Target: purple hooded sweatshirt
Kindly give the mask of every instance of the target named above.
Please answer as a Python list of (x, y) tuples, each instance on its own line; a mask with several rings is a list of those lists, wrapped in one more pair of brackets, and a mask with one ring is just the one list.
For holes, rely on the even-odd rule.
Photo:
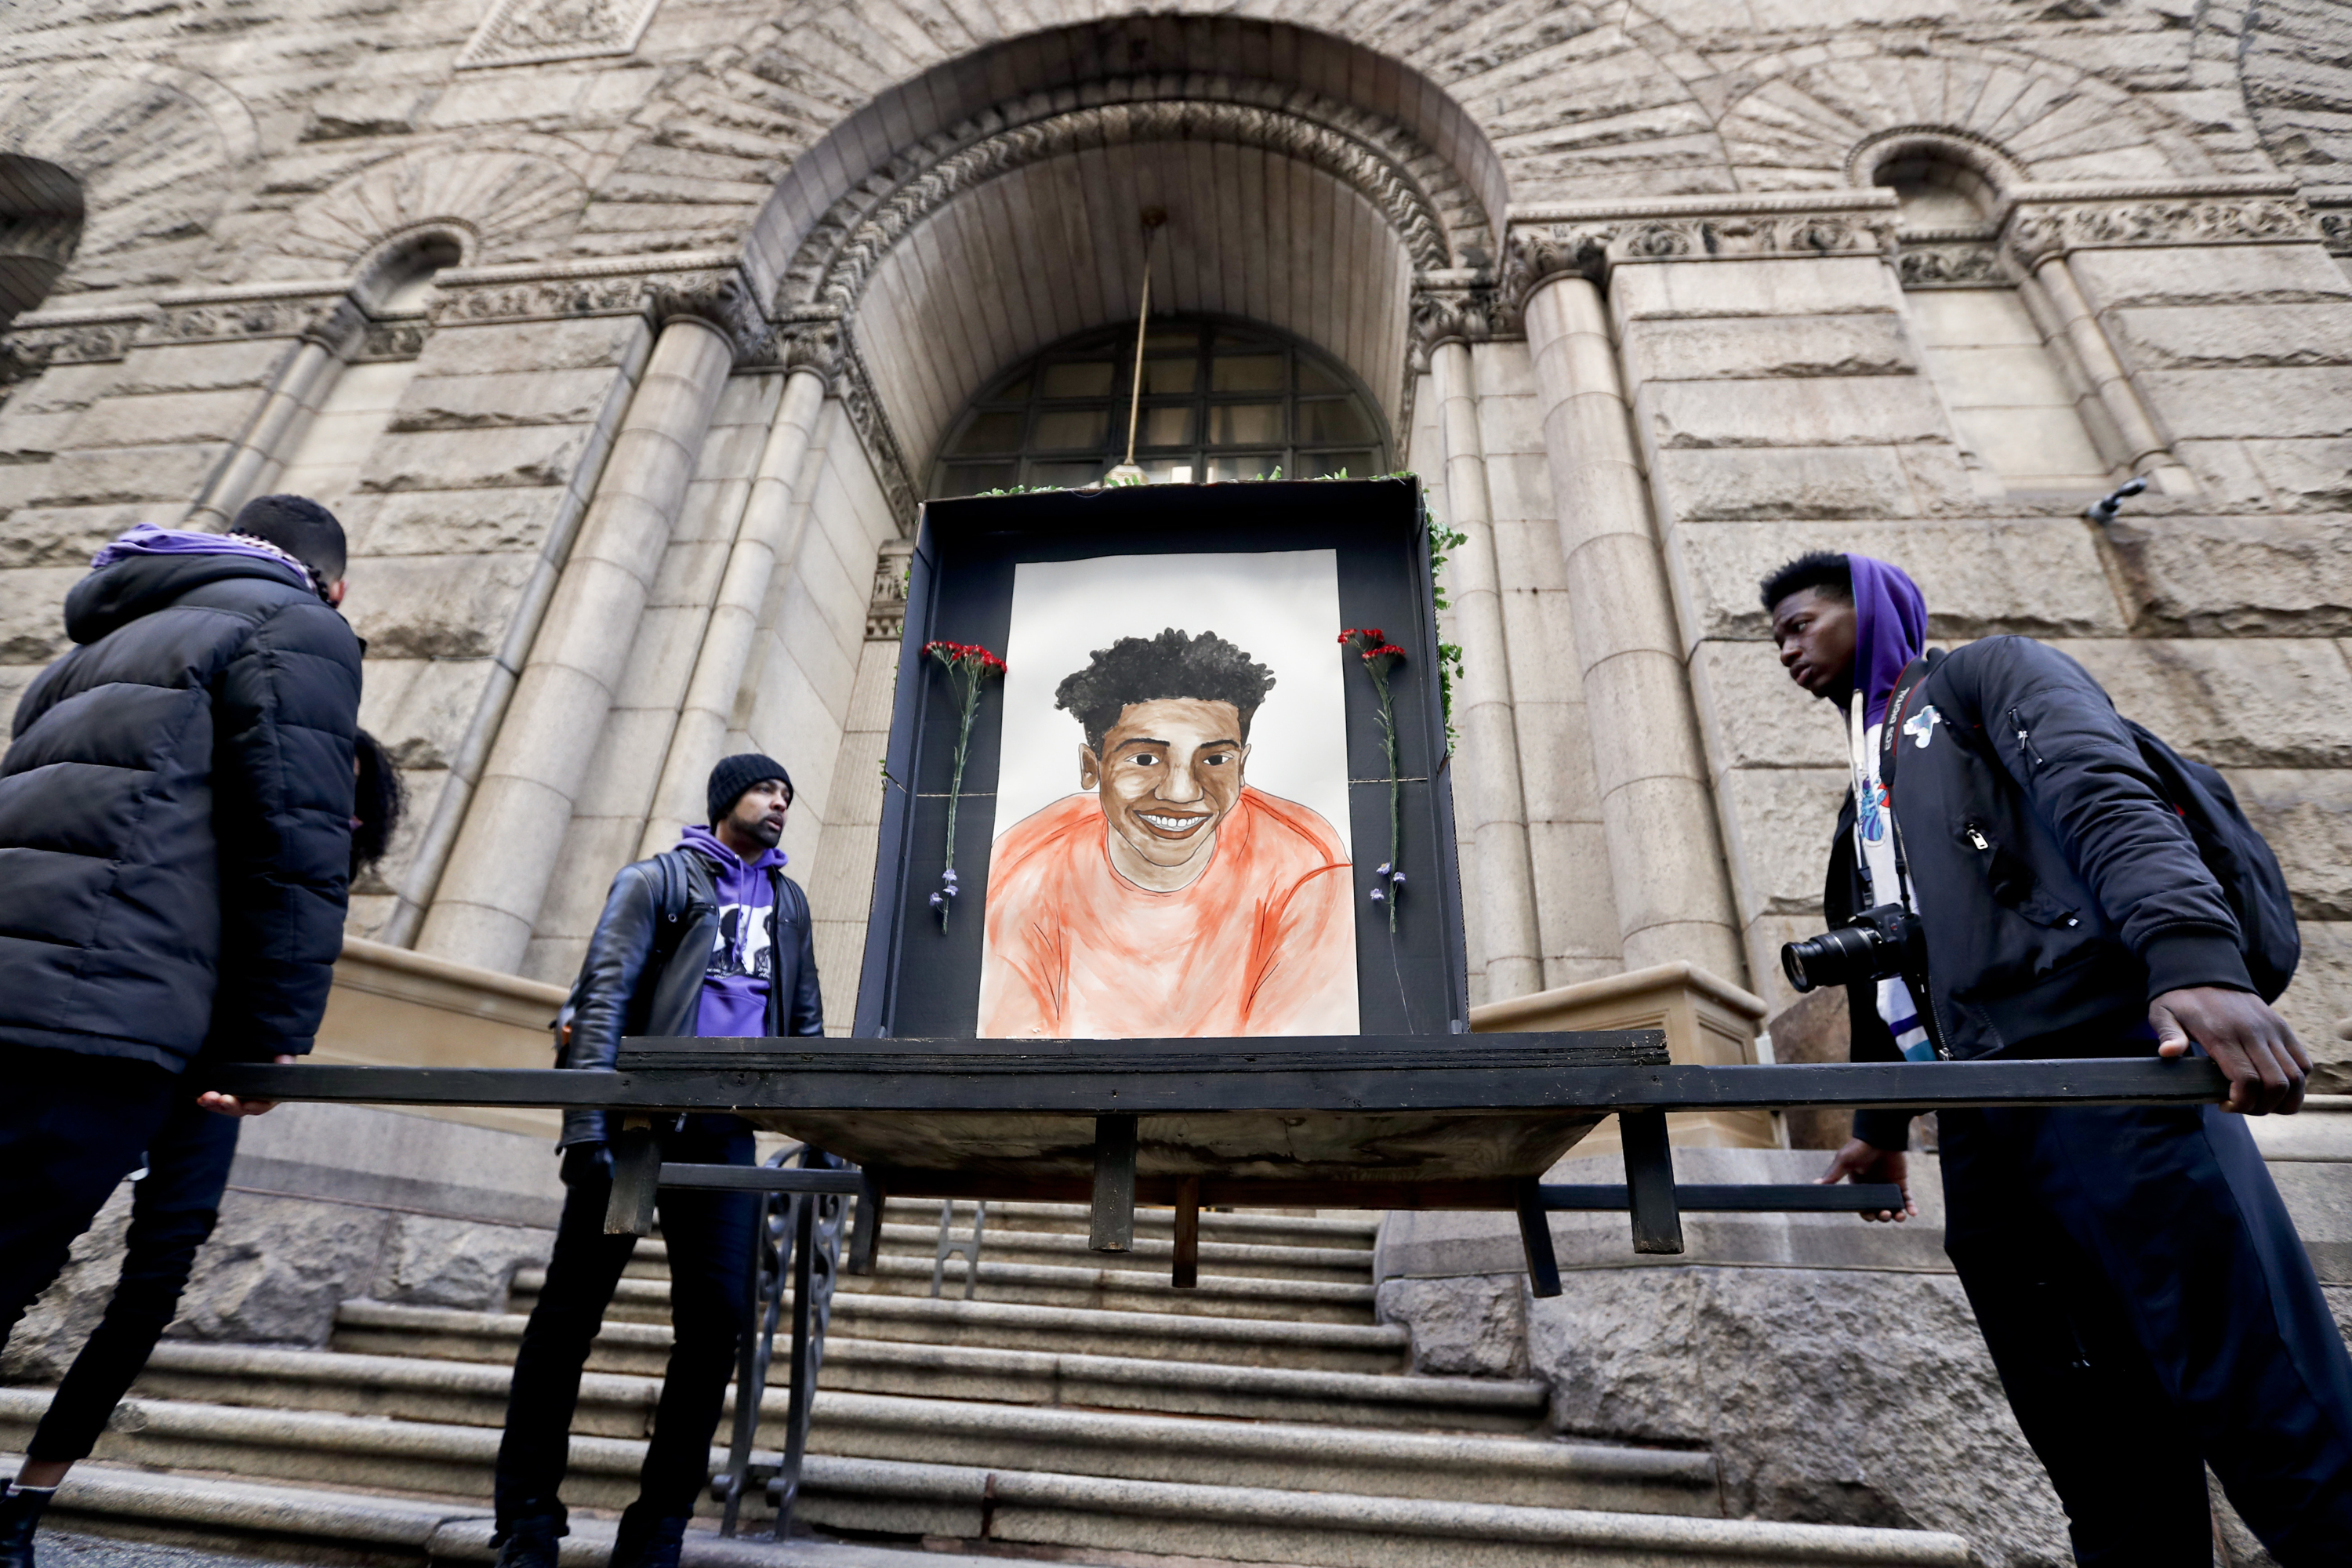
[(134, 526), (102, 547), (91, 559), (92, 570), (100, 570), (131, 557), (208, 554), (238, 555), (267, 562), (285, 571), (292, 581), (308, 591), (318, 591), (309, 569), (291, 556), (262, 542), (247, 537), (188, 530), (168, 530), (144, 523)]
[(772, 984), (774, 955), (771, 949), (773, 888), (769, 872), (789, 862), (783, 852), (770, 847), (748, 864), (705, 826), (690, 825), (684, 831), (677, 847), (702, 855), (712, 866), (719, 924), (707, 969), (697, 1018), (696, 1034), (700, 1037), (761, 1037), (767, 1034), (767, 1004)]
[(1882, 722), (1891, 692), (1905, 668), (1924, 652), (1927, 616), (1923, 594), (1910, 577), (1899, 568), (1866, 555), (1848, 552), (1856, 616), (1855, 678), (1864, 696), (1866, 722)]

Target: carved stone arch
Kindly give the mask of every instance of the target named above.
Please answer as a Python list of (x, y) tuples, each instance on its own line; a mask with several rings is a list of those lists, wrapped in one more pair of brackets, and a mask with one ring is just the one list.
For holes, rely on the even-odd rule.
[[(1446, 171), (1445, 180), (1405, 160), (1428, 195), (1456, 182), (1498, 226), (1508, 198), (1502, 161), (1472, 114), (1438, 79), (1459, 62), (1452, 29), (1422, 19), (1367, 43), (1288, 19), (1297, 9), (1278, 0), (1248, 0), (1234, 10), (1106, 15), (1082, 0), (1047, 0), (1013, 13), (967, 13), (956, 29), (902, 43), (884, 61), (845, 43), (863, 29), (848, 5), (811, 4), (759, 25), (677, 79), (637, 119), (649, 134), (616, 160), (617, 178), (653, 171), (681, 149), (709, 154), (719, 179), (773, 183), (745, 226), (740, 210), (715, 200), (706, 205), (709, 244), (741, 239), (749, 276), (772, 295), (813, 226), (856, 187), (911, 156), (928, 163), (944, 153), (940, 140), (1030, 94), (1053, 98), (1063, 110), (1103, 104), (1116, 83), (1154, 80), (1160, 97), (1232, 99), (1234, 83), (1266, 84), (1239, 100), (1301, 110), (1318, 95), (1367, 119), (1316, 111), (1328, 126), (1352, 134), (1375, 124), (1395, 126)], [(1504, 37), (1556, 26), (1556, 0), (1502, 0)], [(1500, 240), (1491, 234), (1481, 246), (1490, 258)]]
[(1492, 232), (1483, 203), (1450, 168), (1393, 125), (1333, 100), (1263, 82), (1127, 80), (1103, 84), (1100, 102), (1072, 108), (1063, 94), (1035, 93), (966, 121), (893, 160), (837, 200), (803, 238), (777, 290), (783, 310), (852, 310), (878, 259), (927, 216), (985, 182), (1018, 168), (1095, 147), (1159, 142), (1225, 142), (1293, 158), (1335, 176), (1384, 214), (1421, 272), (1484, 260)]
[(251, 259), (248, 275), (262, 280), (346, 275), (395, 236), (441, 227), (463, 235), (465, 259), (470, 265), (539, 258), (571, 231), (588, 198), (585, 184), (556, 157), (537, 151), (447, 145), (414, 150), (369, 165), (298, 206)]
[(201, 74), (151, 62), (103, 79), (53, 69), (0, 80), (0, 150), (58, 165), (80, 184), (85, 218), (72, 262), (58, 284), (60, 293), (143, 281), (184, 281), (202, 268), (190, 251), (210, 246), (210, 231), (227, 202), (235, 172), (258, 156), (259, 142), (250, 112), (234, 91)]
[(1746, 191), (1769, 191), (1847, 184), (1855, 150), (1892, 133), (1925, 128), (2000, 150), (2029, 180), (2077, 179), (2095, 170), (2104, 179), (2157, 179), (2210, 174), (2211, 162), (2186, 132), (2134, 95), (2073, 68), (2021, 52), (1934, 43), (1921, 52), (1862, 54), (1822, 61), (1803, 53), (1773, 58), (1751, 68), (1763, 79), (1727, 107), (1717, 125), (1737, 182)]

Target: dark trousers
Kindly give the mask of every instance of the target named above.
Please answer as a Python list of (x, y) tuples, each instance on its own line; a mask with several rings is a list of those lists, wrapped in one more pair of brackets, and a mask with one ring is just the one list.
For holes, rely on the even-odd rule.
[[(710, 1479), (709, 1452), (741, 1336), (749, 1325), (755, 1194), (666, 1188), (658, 1194), (658, 1213), (669, 1259), (674, 1340), (641, 1479), (636, 1513), (655, 1520), (688, 1516)], [(496, 1471), (493, 1506), (501, 1531), (524, 1518), (565, 1516), (558, 1493), (567, 1465), (570, 1429), (590, 1344), (635, 1245), (635, 1237), (604, 1233), (610, 1182), (591, 1179), (569, 1189), (546, 1281), (520, 1342)], [(721, 1116), (688, 1117), (687, 1130), (661, 1140), (667, 1162), (754, 1164), (753, 1135), (740, 1120)]]
[(2352, 1365), (2304, 1249), (2243, 1120), (2215, 1108), (2088, 1107), (1944, 1111), (1939, 1120), (1949, 1251), (2018, 1418), (2066, 1509), (2076, 1562), (2085, 1568), (2210, 1568), (2213, 1543), (2202, 1468), (2210, 1463), (2242, 1517), (2286, 1568), (2352, 1563)]
[(85, 1231), (122, 1177), (131, 1173), (185, 1086), (181, 1078), (152, 1064), (59, 1051), (0, 1047), (0, 1348), (27, 1307), (60, 1273), (73, 1240)]
[(205, 1110), (188, 1097), (175, 1100), (146, 1152), (146, 1173), (135, 1184), (121, 1277), (100, 1322), (68, 1370), (27, 1448), (28, 1460), (71, 1463), (86, 1457), (174, 1315), (198, 1251), (215, 1226), (238, 1140), (239, 1120)]

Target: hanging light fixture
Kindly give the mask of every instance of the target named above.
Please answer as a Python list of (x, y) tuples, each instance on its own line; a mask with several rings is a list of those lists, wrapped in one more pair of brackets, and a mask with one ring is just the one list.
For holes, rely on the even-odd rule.
[(1107, 485), (1147, 482), (1146, 473), (1135, 461), (1135, 455), (1150, 299), (1151, 254), (1157, 233), (1169, 220), (1165, 209), (1156, 206), (1144, 209), (1139, 216), (1144, 233), (1144, 272), (1130, 395), (1130, 406), (1125, 458), (1108, 472), (1103, 482)]

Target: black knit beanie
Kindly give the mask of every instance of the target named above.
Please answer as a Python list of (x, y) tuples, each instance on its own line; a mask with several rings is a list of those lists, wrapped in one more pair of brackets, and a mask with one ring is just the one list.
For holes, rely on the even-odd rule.
[(772, 758), (759, 753), (742, 753), (722, 759), (711, 772), (707, 789), (708, 822), (713, 828), (730, 813), (743, 794), (753, 785), (771, 778), (784, 781), (788, 802), (793, 794), (790, 777), (784, 766)]

